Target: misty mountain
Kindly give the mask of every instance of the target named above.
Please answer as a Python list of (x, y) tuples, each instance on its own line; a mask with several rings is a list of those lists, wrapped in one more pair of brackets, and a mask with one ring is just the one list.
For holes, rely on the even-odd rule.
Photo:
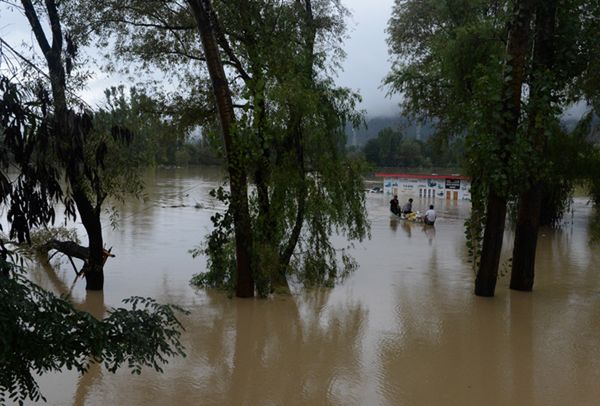
[[(362, 148), (370, 139), (376, 138), (379, 132), (385, 128), (399, 129), (404, 136), (425, 141), (435, 133), (435, 125), (431, 122), (420, 125), (402, 116), (379, 116), (367, 119), (367, 126), (354, 129), (349, 125), (346, 127), (347, 141), (348, 146), (357, 146)], [(593, 139), (600, 142), (600, 117), (594, 114), (592, 119)], [(572, 131), (577, 124), (578, 119), (574, 118), (564, 118), (561, 123), (568, 131)]]

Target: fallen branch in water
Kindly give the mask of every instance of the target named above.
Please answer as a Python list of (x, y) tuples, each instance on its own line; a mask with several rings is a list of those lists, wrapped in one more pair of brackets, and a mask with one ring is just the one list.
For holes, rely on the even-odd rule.
[[(62, 253), (68, 257), (77, 275), (78, 276), (85, 271), (87, 263), (89, 259), (90, 252), (89, 247), (85, 247), (73, 241), (63, 241), (52, 239), (41, 245), (39, 249), (47, 253), (52, 250)], [(73, 257), (84, 261), (84, 265), (79, 272), (73, 261)], [(103, 249), (103, 258), (105, 263), (108, 257), (115, 257), (115, 255), (111, 253), (112, 247), (109, 250)], [(55, 252), (52, 256), (56, 254)]]

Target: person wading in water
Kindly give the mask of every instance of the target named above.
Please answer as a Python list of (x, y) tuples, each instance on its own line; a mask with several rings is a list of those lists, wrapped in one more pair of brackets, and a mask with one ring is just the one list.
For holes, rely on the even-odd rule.
[(412, 205), (413, 199), (411, 198), (410, 197), (408, 201), (402, 208), (402, 213), (406, 215), (412, 213)]
[(390, 210), (393, 214), (400, 215), (400, 209), (399, 205), (398, 196), (394, 194), (394, 198), (390, 201)]

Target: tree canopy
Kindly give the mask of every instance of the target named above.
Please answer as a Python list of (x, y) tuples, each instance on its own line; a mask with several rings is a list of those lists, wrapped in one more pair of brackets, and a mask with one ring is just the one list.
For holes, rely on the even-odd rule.
[[(231, 94), (235, 114), (217, 130), (224, 134), (223, 149), (229, 171), (230, 189), (217, 193), (229, 206), (228, 213), (214, 217), (216, 229), (206, 244), (212, 276), (200, 279), (218, 285), (236, 282), (231, 266), (240, 260), (225, 259), (235, 252), (229, 242), (244, 232), (244, 245), (251, 247), (252, 272), (260, 294), (266, 294), (277, 285), (286, 285), (287, 273), (296, 274), (301, 280), (330, 285), (337, 279), (338, 255), (328, 238), (335, 229), (353, 238), (363, 238), (367, 232), (361, 181), (362, 164), (346, 155), (344, 126), (349, 122), (358, 124), (361, 118), (354, 108), (359, 96), (348, 89), (336, 87), (331, 74), (342, 54), (339, 44), (344, 34), (346, 11), (338, 0), (272, 2), (268, 1), (194, 2), (175, 4), (164, 2), (115, 2), (107, 0), (81, 11), (87, 17), (78, 19), (93, 27), (111, 52), (142, 69), (159, 69), (173, 74), (177, 91), (165, 90), (159, 93), (166, 99), (196, 100), (179, 105), (199, 106), (191, 115), (208, 135), (215, 131), (217, 119), (227, 109), (206, 89), (211, 76), (213, 86), (221, 86), (207, 70), (214, 69), (215, 56), (204, 40), (214, 38), (227, 83), (222, 90)], [(246, 194), (241, 185), (246, 177), (255, 186), (247, 198), (249, 223), (238, 229)], [(204, 25), (197, 25), (195, 19), (207, 18)], [(175, 119), (184, 116), (174, 112)]]
[[(585, 180), (596, 165), (583, 156), (594, 156), (598, 147), (589, 136), (568, 135), (559, 123), (562, 112), (574, 103), (586, 103), (593, 109), (597, 103), (597, 62), (599, 57), (597, 40), (599, 10), (597, 2), (582, 0), (559, 2), (532, 1), (490, 2), (476, 0), (448, 2), (397, 0), (388, 29), (390, 50), (394, 58), (394, 66), (385, 81), (393, 91), (405, 94), (403, 106), (407, 112), (421, 118), (436, 117), (439, 121), (438, 132), (445, 135), (466, 134), (466, 170), (472, 177), (473, 212), (468, 225), (469, 244), (476, 265), (480, 259), (482, 235), (486, 262), (491, 249), (494, 253), (485, 268), (496, 269), (504, 226), (504, 212), (507, 202), (514, 202), (520, 206), (521, 219), (542, 219), (537, 212), (545, 212), (544, 219), (555, 223), (568, 203), (575, 179)], [(551, 155), (568, 139), (575, 141), (583, 153), (577, 176), (570, 171), (563, 172), (566, 154)], [(527, 228), (527, 239), (515, 241), (515, 250), (525, 245), (535, 250), (538, 220), (517, 222), (518, 236)], [(530, 252), (514, 251), (515, 258), (536, 257)], [(496, 233), (493, 249), (485, 242), (489, 233)], [(490, 279), (494, 285), (496, 272), (492, 270)], [(538, 190), (544, 191), (546, 198), (539, 198)], [(543, 204), (552, 203), (554, 207), (539, 208)]]

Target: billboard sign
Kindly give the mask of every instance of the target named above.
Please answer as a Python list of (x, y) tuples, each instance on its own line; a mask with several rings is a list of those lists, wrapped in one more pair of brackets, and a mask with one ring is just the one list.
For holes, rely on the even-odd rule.
[(445, 181), (445, 189), (456, 190), (460, 190), (460, 179), (452, 179), (446, 178)]

